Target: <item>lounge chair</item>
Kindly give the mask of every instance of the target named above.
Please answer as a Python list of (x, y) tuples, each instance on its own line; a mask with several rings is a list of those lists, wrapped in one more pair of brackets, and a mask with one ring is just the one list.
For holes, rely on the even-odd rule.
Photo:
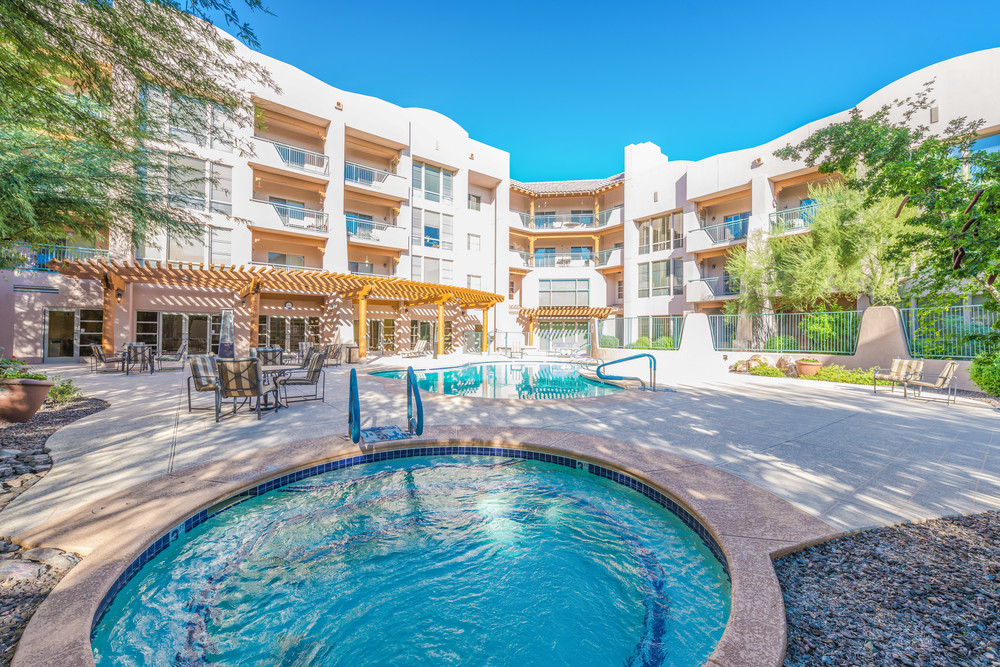
[[(277, 385), (273, 383), (265, 383), (265, 378), (261, 368), (261, 360), (251, 358), (232, 360), (218, 360), (216, 363), (218, 375), (218, 385), (216, 389), (216, 423), (221, 419), (222, 403), (225, 399), (233, 399), (232, 415), (237, 412), (237, 399), (243, 399), (239, 405), (249, 405), (256, 413), (259, 421), (263, 412), (273, 411), (280, 407), (279, 395)], [(274, 405), (263, 405), (272, 393), (274, 397)]]
[(429, 352), (429, 342), (425, 339), (420, 339), (413, 348), (408, 351), (401, 354), (401, 356), (405, 358), (411, 357), (426, 356)]
[(183, 369), (183, 363), (185, 358), (188, 345), (188, 342), (183, 342), (175, 353), (169, 354), (161, 354), (156, 356), (155, 358), (158, 370), (162, 370), (162, 365), (164, 361), (180, 364), (179, 369)]
[[(325, 401), (325, 375), (322, 369), (325, 362), (325, 354), (314, 350), (308, 357), (306, 365), (300, 369), (287, 371), (275, 380), (279, 390), (283, 390), (285, 404), (292, 402), (316, 400)], [(288, 386), (299, 387), (312, 387), (312, 394), (296, 394), (289, 398), (288, 391)]]
[(215, 392), (217, 384), (216, 358), (212, 355), (198, 355), (189, 357), (188, 361), (190, 366), (191, 374), (187, 379), (188, 404), (189, 412), (195, 409), (212, 409), (212, 407), (192, 408), (192, 389), (196, 392)]
[(904, 398), (906, 395), (906, 385), (905, 383), (910, 376), (915, 375), (919, 376), (923, 367), (923, 360), (897, 358), (893, 360), (889, 369), (879, 368), (875, 370), (873, 381), (873, 393), (877, 393), (878, 381), (885, 381), (890, 382), (891, 391), (894, 392), (895, 387), (898, 383), (904, 387)]
[[(907, 387), (913, 388), (915, 396), (920, 397), (922, 388), (945, 390), (946, 403), (957, 402), (957, 371), (960, 364), (956, 361), (952, 360), (947, 362), (940, 374), (918, 372), (910, 375), (904, 382), (904, 396)], [(926, 376), (934, 379), (924, 380)]]
[(107, 365), (115, 364), (111, 371), (122, 371), (125, 360), (123, 356), (116, 355), (108, 356), (104, 353), (102, 346), (97, 344), (92, 344), (91, 347), (92, 354), (91, 359), (91, 372), (108, 372)]

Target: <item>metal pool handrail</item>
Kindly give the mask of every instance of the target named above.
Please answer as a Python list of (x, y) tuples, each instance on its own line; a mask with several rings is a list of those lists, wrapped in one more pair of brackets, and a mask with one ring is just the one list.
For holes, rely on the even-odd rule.
[(349, 410), (348, 413), (349, 435), (354, 443), (359, 443), (361, 436), (361, 424), (359, 398), (359, 394), (356, 369), (352, 368), (350, 376)]
[[(598, 378), (608, 380), (635, 380), (639, 382), (643, 390), (648, 389), (655, 390), (655, 380), (656, 360), (654, 356), (647, 353), (633, 355), (625, 358), (610, 361), (600, 364), (595, 371)], [(648, 358), (649, 362), (650, 381), (648, 387), (644, 381), (638, 377), (626, 376), (618, 376), (604, 375), (602, 371), (606, 367), (615, 364), (642, 358)]]
[[(418, 435), (422, 435), (423, 429), (423, 409), (415, 372), (411, 365), (407, 370), (407, 423), (409, 432)], [(415, 406), (417, 417), (413, 416)]]

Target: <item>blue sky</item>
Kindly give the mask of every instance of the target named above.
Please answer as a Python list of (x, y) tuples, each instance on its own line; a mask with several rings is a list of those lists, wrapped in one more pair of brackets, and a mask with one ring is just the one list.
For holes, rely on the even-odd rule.
[(513, 0), (503, 3), (469, 2), (334, 2), (289, 0), (267, 4), (276, 17), (242, 12), (257, 34), (263, 53), (292, 64), (338, 88), (378, 97), (403, 106), (427, 107), (451, 117), (478, 140), (510, 152), (512, 177), (525, 181), (603, 177), (623, 170), (623, 146), (648, 140), (659, 145), (671, 159), (693, 159), (763, 143), (808, 122), (852, 106), (875, 90), (917, 69), (968, 52), (1000, 46), (1000, 3), (983, 0), (835, 2), (548, 2)]

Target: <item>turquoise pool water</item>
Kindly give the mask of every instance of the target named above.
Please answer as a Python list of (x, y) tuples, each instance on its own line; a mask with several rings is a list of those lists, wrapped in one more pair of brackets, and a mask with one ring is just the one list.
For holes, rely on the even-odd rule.
[[(585, 378), (579, 375), (579, 365), (564, 363), (533, 363), (501, 362), (473, 364), (460, 367), (417, 371), (418, 385), (422, 390), (452, 395), (476, 396), (494, 398), (518, 398), (527, 399), (572, 398), (608, 395), (624, 391), (619, 387)], [(377, 376), (405, 379), (406, 370), (372, 372)]]
[(418, 457), (364, 464), (317, 475), (249, 499), (210, 518), (154, 557), (117, 595), (93, 633), (93, 649), (97, 665), (412, 665), (702, 665), (720, 638), (729, 614), (730, 587), (721, 564), (696, 534), (671, 513), (643, 495), (583, 470), (531, 460), (462, 456)]

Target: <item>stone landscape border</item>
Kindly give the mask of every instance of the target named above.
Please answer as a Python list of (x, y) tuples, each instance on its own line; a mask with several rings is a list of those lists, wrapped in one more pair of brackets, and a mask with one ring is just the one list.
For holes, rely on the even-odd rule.
[(596, 436), (546, 429), (469, 426), (428, 427), (423, 436), (359, 448), (343, 436), (330, 436), (267, 448), (160, 476), (48, 521), (13, 538), (25, 547), (52, 547), (81, 554), (85, 558), (67, 574), (32, 617), (19, 643), (13, 664), (20, 666), (92, 666), (91, 626), (102, 600), (118, 578), (146, 549), (184, 519), (259, 484), (314, 465), (361, 454), (430, 446), (523, 449), (577, 459), (622, 472), (665, 494), (700, 522), (722, 549), (732, 580), (732, 607), (726, 630), (707, 664), (716, 667), (782, 665), (787, 642), (783, 598), (770, 559), (834, 536), (832, 527), (766, 491), (728, 473), (656, 449)]

